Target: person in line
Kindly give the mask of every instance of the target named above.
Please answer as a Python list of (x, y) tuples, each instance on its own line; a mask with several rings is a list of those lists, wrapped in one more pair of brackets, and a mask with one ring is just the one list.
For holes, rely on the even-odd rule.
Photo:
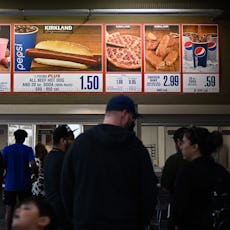
[(32, 177), (33, 182), (32, 187), (32, 194), (35, 196), (39, 196), (42, 198), (46, 197), (45, 196), (44, 183), (44, 166), (43, 168), (44, 163), (44, 159), (48, 152), (44, 144), (40, 143), (38, 143), (35, 147), (35, 158), (36, 164), (38, 168), (38, 173), (37, 175), (33, 174)]
[(183, 159), (183, 156), (181, 150), (182, 145), (183, 141), (183, 137), (184, 133), (187, 128), (185, 127), (181, 127), (174, 131), (173, 138), (175, 145), (176, 151), (177, 152), (168, 157), (163, 168), (161, 178), (161, 191), (159, 191), (163, 193), (165, 192), (167, 193), (169, 197), (168, 212), (168, 220), (167, 227), (169, 230), (173, 230), (174, 229), (174, 225), (170, 217), (170, 205), (174, 190), (175, 181), (178, 170), (184, 166), (187, 162), (187, 161)]
[(136, 112), (134, 103), (132, 99), (125, 95), (118, 95), (111, 98), (107, 104), (103, 124), (99, 124), (79, 135), (70, 147), (65, 156), (61, 178), (61, 191), (65, 209), (73, 222), (74, 230), (144, 230), (149, 223), (154, 213), (158, 191), (157, 185), (158, 181), (154, 171), (152, 162), (148, 151), (141, 141), (139, 140), (130, 126), (133, 126), (133, 121), (141, 115)]
[(183, 137), (182, 150), (183, 158), (191, 162), (180, 169), (177, 175), (175, 184), (174, 195), (172, 203), (172, 217), (175, 224), (175, 229), (192, 230), (196, 229), (197, 230), (212, 229), (211, 223), (209, 220), (210, 215), (209, 211), (211, 198), (211, 195), (214, 189), (218, 188), (218, 192), (222, 193), (224, 192), (230, 194), (230, 173), (222, 166), (215, 162), (211, 154), (223, 145), (223, 139), (221, 133), (217, 131), (209, 132), (206, 128), (200, 127), (190, 127), (185, 132)]
[(62, 202), (60, 191), (60, 181), (62, 166), (66, 150), (73, 141), (74, 136), (72, 131), (68, 125), (60, 125), (54, 130), (53, 137), (53, 148), (46, 156), (44, 160), (44, 177), (45, 195), (45, 199), (50, 202), (56, 212), (58, 220), (58, 230), (71, 230), (72, 228), (70, 222), (65, 214)]
[[(3, 162), (2, 157), (2, 153), (0, 150), (0, 197), (2, 198), (3, 196), (3, 192), (4, 178), (4, 173)], [(3, 200), (4, 199), (1, 199), (0, 200), (0, 206), (3, 207), (4, 207)]]
[(4, 180), (5, 185), (4, 190), (4, 204), (6, 205), (5, 218), (6, 230), (10, 230), (11, 228), (12, 217), (15, 206), (17, 204), (17, 200), (21, 201), (25, 198), (31, 195), (32, 182), (31, 177), (32, 172), (36, 173), (37, 169), (34, 154), (33, 148), (24, 144), (25, 139), (28, 135), (26, 131), (21, 129), (19, 129), (14, 132), (15, 140), (15, 144), (10, 145), (3, 148), (2, 153), (3, 166), (5, 170), (5, 176)]
[(4, 180), (4, 171), (3, 164), (2, 153), (0, 150), (0, 195), (2, 198), (2, 188)]
[(12, 229), (15, 230), (57, 230), (56, 217), (55, 213), (52, 206), (46, 201), (40, 197), (34, 196), (32, 196), (27, 198), (20, 203), (19, 207), (15, 209), (13, 217), (12, 225)]
[(181, 151), (181, 147), (183, 142), (183, 138), (184, 132), (186, 129), (186, 127), (181, 127), (176, 130), (173, 135), (173, 139), (175, 144), (176, 152), (168, 157), (163, 168), (161, 178), (161, 188), (164, 189), (169, 192), (170, 196), (171, 195), (173, 194), (175, 181), (176, 175), (178, 171), (186, 162), (183, 158), (182, 152)]

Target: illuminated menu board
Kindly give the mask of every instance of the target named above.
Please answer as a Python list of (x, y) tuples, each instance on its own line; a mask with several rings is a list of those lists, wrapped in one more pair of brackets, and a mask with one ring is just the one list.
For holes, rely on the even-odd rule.
[(47, 23), (38, 24), (34, 23), (6, 23), (0, 25), (0, 93), (120, 93), (140, 93), (144, 94), (165, 93), (218, 93), (220, 77), (219, 52), (219, 33), (217, 24), (168, 24), (162, 23), (144, 24), (110, 23), (92, 24), (61, 23), (57, 24)]

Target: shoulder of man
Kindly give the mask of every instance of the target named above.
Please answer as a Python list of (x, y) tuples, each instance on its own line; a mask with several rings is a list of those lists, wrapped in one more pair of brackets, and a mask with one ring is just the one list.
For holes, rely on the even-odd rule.
[(165, 163), (168, 163), (176, 160), (178, 157), (177, 153), (175, 153), (171, 155), (166, 159)]
[(91, 139), (96, 136), (95, 127), (93, 127), (89, 129), (78, 135), (75, 140), (76, 142), (81, 141), (89, 140), (90, 137)]

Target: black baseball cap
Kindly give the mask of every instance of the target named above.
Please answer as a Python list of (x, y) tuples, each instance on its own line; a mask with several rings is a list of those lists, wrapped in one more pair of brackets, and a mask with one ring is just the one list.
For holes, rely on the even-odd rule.
[(143, 116), (137, 112), (133, 100), (129, 97), (125, 95), (119, 95), (112, 97), (108, 102), (106, 108), (106, 112), (109, 111), (121, 111), (126, 110), (131, 113), (132, 113), (134, 118), (138, 118)]
[(61, 138), (65, 138), (71, 135), (73, 135), (73, 132), (69, 126), (65, 124), (66, 125), (60, 125), (54, 130), (53, 135), (53, 139), (55, 143), (58, 143)]

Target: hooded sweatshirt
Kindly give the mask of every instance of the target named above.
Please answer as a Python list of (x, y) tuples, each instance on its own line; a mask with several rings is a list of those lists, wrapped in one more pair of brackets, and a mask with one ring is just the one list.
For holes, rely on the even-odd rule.
[(157, 195), (158, 191), (157, 186), (157, 180), (148, 151), (136, 136), (134, 132), (128, 130), (121, 127), (108, 124), (100, 124), (78, 136), (66, 154), (62, 170), (61, 185), (61, 192), (65, 208), (74, 225), (74, 229), (82, 230), (101, 229), (99, 230), (110, 229), (129, 230), (144, 229), (152, 218), (155, 208)]

